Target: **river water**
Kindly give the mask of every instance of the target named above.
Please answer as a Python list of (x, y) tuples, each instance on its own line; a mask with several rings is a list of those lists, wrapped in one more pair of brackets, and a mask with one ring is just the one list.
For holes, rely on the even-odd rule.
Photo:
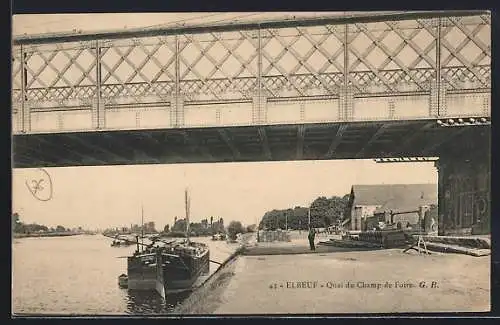
[[(175, 306), (186, 298), (188, 294), (169, 295), (166, 302), (156, 292), (134, 292), (119, 288), (117, 279), (120, 274), (126, 273), (127, 264), (125, 256), (129, 255), (135, 250), (135, 246), (123, 247), (110, 247), (111, 239), (98, 235), (78, 235), (80, 236), (15, 239), (12, 246), (12, 314), (59, 315), (123, 315), (168, 314)], [(238, 244), (231, 244), (220, 241), (212, 241), (208, 238), (195, 238), (194, 240), (209, 244), (211, 260), (222, 262), (234, 252)], [(215, 271), (219, 265), (210, 262), (210, 274)]]

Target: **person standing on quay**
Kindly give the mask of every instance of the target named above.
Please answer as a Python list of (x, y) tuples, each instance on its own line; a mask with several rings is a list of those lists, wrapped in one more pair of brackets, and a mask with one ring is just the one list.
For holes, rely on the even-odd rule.
[(310, 250), (315, 251), (315, 246), (314, 242), (315, 238), (315, 232), (314, 228), (310, 227), (308, 237), (310, 246)]

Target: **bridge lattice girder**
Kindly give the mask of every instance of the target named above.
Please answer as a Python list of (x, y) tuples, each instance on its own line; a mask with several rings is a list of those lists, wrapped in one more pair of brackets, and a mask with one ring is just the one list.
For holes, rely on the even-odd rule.
[[(211, 31), (209, 27), (202, 33), (157, 36), (153, 37), (16, 45), (13, 51), (13, 91), (14, 111), (26, 103), (30, 103), (32, 111), (49, 109), (90, 110), (96, 102), (107, 105), (134, 104), (148, 105), (161, 102), (174, 108), (181, 99), (184, 105), (210, 103), (258, 102), (263, 98), (269, 101), (290, 98), (300, 99), (325, 98), (338, 99), (348, 104), (348, 97), (401, 96), (432, 92), (437, 98), (443, 89), (450, 93), (489, 91), (491, 82), (491, 48), (490, 15), (484, 15), (410, 19), (309, 26), (293, 26), (247, 30)], [(437, 109), (443, 109), (437, 99)]]

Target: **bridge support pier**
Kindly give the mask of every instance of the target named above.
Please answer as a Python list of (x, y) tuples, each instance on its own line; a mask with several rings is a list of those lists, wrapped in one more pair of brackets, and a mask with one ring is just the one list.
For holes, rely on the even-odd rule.
[[(438, 184), (439, 235), (473, 235), (490, 234), (491, 228), (491, 207), (490, 203), (491, 193), (490, 184), (491, 174), (489, 141), (480, 141), (471, 140), (477, 144), (477, 150), (457, 150), (454, 154), (452, 150), (444, 150), (437, 163), (439, 178)], [(462, 141), (456, 141), (455, 146), (460, 146)]]

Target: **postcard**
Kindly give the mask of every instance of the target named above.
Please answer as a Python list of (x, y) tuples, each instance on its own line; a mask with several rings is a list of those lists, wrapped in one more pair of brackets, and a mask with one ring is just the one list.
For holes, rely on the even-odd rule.
[(490, 311), (491, 219), (491, 16), (489, 11), (465, 11), (170, 13), (15, 15), (13, 19), (12, 77), (12, 316), (31, 316), (272, 315), (353, 315)]

